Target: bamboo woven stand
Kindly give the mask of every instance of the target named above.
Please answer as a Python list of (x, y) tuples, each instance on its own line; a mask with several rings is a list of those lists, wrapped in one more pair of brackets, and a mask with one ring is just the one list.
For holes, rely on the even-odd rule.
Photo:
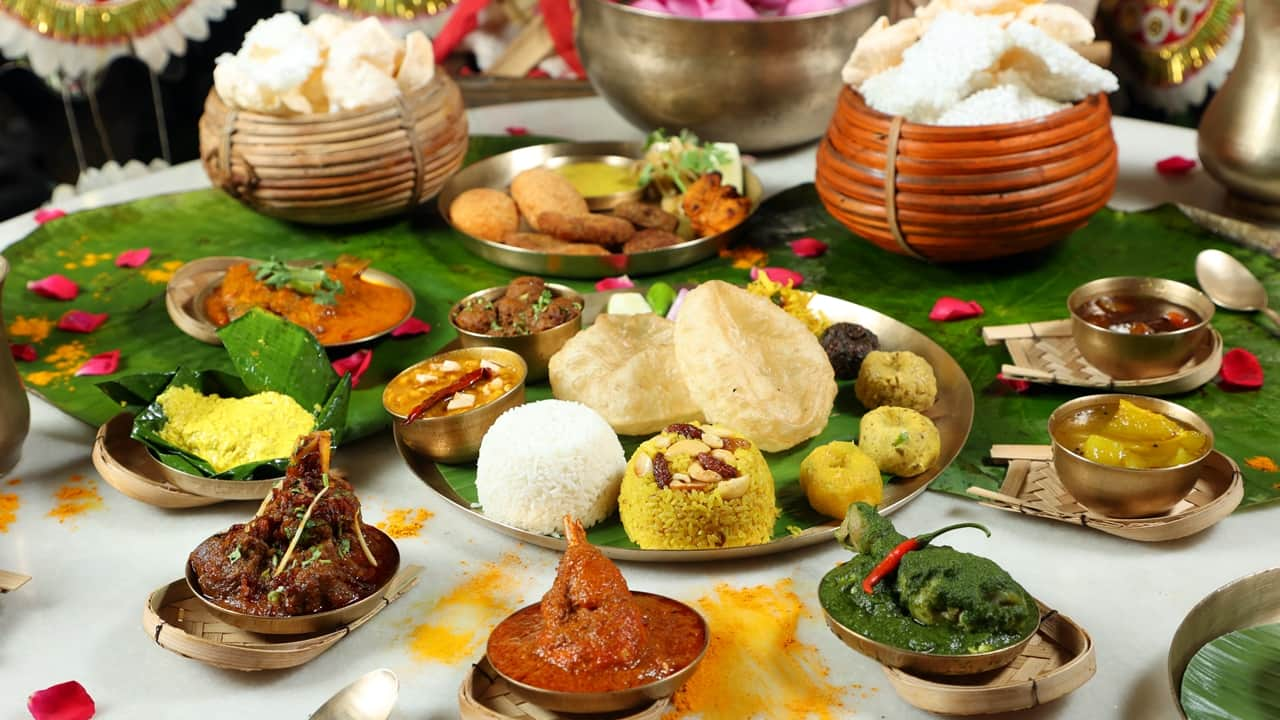
[(1203, 475), (1187, 497), (1166, 514), (1149, 518), (1121, 519), (1098, 515), (1081, 506), (1059, 481), (1052, 463), (1052, 447), (1028, 445), (996, 445), (991, 448), (992, 460), (1009, 463), (1006, 478), (998, 493), (978, 487), (969, 487), (969, 493), (985, 500), (984, 505), (998, 509), (1084, 526), (1129, 539), (1146, 542), (1160, 542), (1188, 536), (1206, 529), (1232, 513), (1243, 499), (1243, 479), (1236, 462), (1214, 450), (1205, 462)]
[(1139, 380), (1116, 380), (1094, 367), (1081, 356), (1072, 337), (1071, 319), (1058, 320), (1001, 326), (989, 326), (982, 329), (983, 340), (989, 346), (1005, 344), (1014, 362), (1002, 366), (1001, 371), (1004, 377), (1041, 384), (1051, 384), (1122, 391), (1145, 395), (1163, 395), (1187, 392), (1210, 382), (1218, 373), (1222, 362), (1223, 342), (1217, 331), (1212, 329), (1209, 338), (1179, 372), (1164, 377)]
[(23, 574), (10, 571), (0, 570), (0, 594), (8, 593), (17, 590), (30, 581), (31, 577)]
[(604, 715), (566, 715), (553, 712), (535, 705), (522, 697), (505, 682), (493, 669), (485, 657), (468, 672), (459, 690), (458, 697), (460, 716), (463, 720), (572, 720), (660, 720), (670, 705), (669, 699), (664, 699), (633, 712), (615, 713)]
[(147, 504), (166, 509), (181, 509), (205, 506), (221, 502), (221, 499), (201, 496), (186, 492), (169, 482), (163, 468), (150, 454), (145, 446), (130, 436), (133, 420), (132, 413), (121, 413), (100, 427), (92, 451), (92, 460), (99, 474), (105, 482), (126, 496)]

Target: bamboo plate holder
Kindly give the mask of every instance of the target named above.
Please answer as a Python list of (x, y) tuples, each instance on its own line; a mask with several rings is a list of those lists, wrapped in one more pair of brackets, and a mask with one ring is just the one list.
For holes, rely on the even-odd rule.
[(10, 571), (0, 570), (0, 594), (8, 593), (17, 590), (31, 580), (31, 577), (23, 574)]
[(152, 592), (143, 610), (142, 617), (144, 629), (159, 646), (178, 654), (223, 669), (244, 671), (277, 670), (299, 666), (315, 658), (372, 618), (414, 586), (422, 569), (416, 565), (407, 565), (391, 581), (383, 602), (370, 612), (349, 624), (331, 631), (307, 636), (271, 636), (243, 631), (217, 620), (192, 593), (185, 580), (179, 579)]
[(103, 480), (124, 495), (144, 503), (167, 509), (184, 509), (210, 505), (223, 501), (218, 498), (200, 496), (182, 490), (168, 480), (164, 468), (151, 455), (145, 446), (131, 437), (133, 418), (132, 413), (120, 413), (99, 428), (92, 452), (92, 461)]
[(986, 501), (981, 504), (998, 509), (1089, 527), (1110, 534), (1141, 542), (1161, 542), (1189, 536), (1204, 530), (1230, 515), (1240, 504), (1244, 493), (1243, 476), (1233, 459), (1213, 450), (1203, 465), (1205, 471), (1188, 496), (1166, 514), (1149, 518), (1121, 519), (1099, 515), (1087, 510), (1074, 499), (1058, 479), (1052, 463), (1052, 448), (1048, 446), (1026, 445), (996, 445), (991, 448), (991, 459), (1008, 464), (1005, 480), (998, 493), (977, 487), (970, 487), (968, 492)]
[(1208, 339), (1178, 373), (1162, 377), (1137, 380), (1115, 380), (1092, 365), (1080, 354), (1073, 339), (1070, 319), (1001, 326), (989, 326), (982, 329), (983, 340), (987, 346), (1005, 344), (1014, 363), (1002, 365), (1001, 372), (1007, 378), (1037, 383), (1112, 390), (1145, 395), (1164, 395), (1184, 393), (1205, 385), (1217, 376), (1222, 363), (1223, 341), (1216, 329), (1211, 329)]
[(201, 160), (213, 185), (260, 213), (285, 220), (320, 225), (352, 223), (403, 213), (434, 197), (447, 178), (461, 166), (468, 146), (468, 127), (460, 91), (441, 67), (425, 87), (372, 107), (341, 112), (293, 116), (280, 116), (229, 109), (213, 89), (207, 97), (199, 128)]
[(1111, 128), (1111, 113), (1105, 95), (1094, 95), (1052, 115), (1021, 122), (969, 127), (924, 125), (885, 115), (867, 106), (860, 94), (845, 86), (825, 137), (818, 146), (815, 182), (821, 201), (833, 217), (857, 235), (888, 251), (936, 262), (978, 261), (1041, 249), (1063, 239), (1105, 205), (1114, 191), (1118, 173), (1117, 150)]
[(883, 668), (890, 683), (903, 700), (926, 711), (952, 715), (976, 715), (1018, 711), (1044, 704), (1064, 696), (1085, 684), (1096, 673), (1096, 658), (1092, 640), (1084, 629), (1069, 618), (1042, 607), (1043, 616), (1037, 634), (1013, 663), (1003, 668), (978, 675), (938, 677), (923, 676), (888, 667)]
[(561, 714), (544, 709), (525, 699), (495, 672), (485, 656), (468, 672), (459, 690), (458, 697), (460, 717), (465, 720), (660, 720), (669, 708), (670, 700), (665, 698), (639, 710), (601, 715)]

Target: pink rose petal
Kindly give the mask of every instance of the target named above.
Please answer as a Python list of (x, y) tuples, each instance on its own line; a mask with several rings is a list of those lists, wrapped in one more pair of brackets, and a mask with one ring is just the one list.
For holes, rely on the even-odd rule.
[(1180, 156), (1171, 156), (1156, 162), (1156, 169), (1159, 174), (1166, 177), (1186, 175), (1196, 168), (1197, 164), (1196, 160)]
[(10, 348), (13, 359), (24, 362), (31, 362), (37, 360), (37, 352), (34, 346), (30, 344), (19, 344), (11, 343)]
[(755, 281), (763, 272), (771, 281), (785, 286), (798, 287), (802, 285), (804, 281), (804, 276), (797, 272), (786, 268), (776, 267), (763, 267), (753, 266), (750, 271), (750, 278)]
[(700, 0), (702, 5), (701, 14), (701, 19), (722, 20), (753, 20), (759, 17), (759, 13), (744, 0)]
[(794, 254), (800, 257), (809, 258), (821, 256), (828, 250), (828, 244), (815, 238), (809, 237), (804, 237), (788, 243), (788, 244)]
[(604, 292), (612, 290), (629, 289), (636, 287), (634, 283), (627, 275), (623, 275), (613, 278), (606, 278), (599, 281), (594, 285), (597, 292)]
[(333, 361), (332, 366), (335, 373), (340, 377), (350, 374), (353, 388), (357, 387), (361, 378), (370, 365), (373, 351), (369, 349), (362, 349), (346, 357)]
[(393, 337), (406, 337), (424, 334), (431, 330), (430, 324), (415, 317), (411, 317), (389, 333)]
[(69, 310), (58, 320), (56, 327), (61, 330), (80, 333), (91, 333), (103, 324), (109, 317), (107, 313), (91, 313), (79, 310)]
[(783, 16), (796, 16), (824, 12), (844, 7), (844, 3), (840, 0), (790, 0), (782, 9), (779, 14)]
[(151, 249), (145, 248), (132, 249), (122, 252), (116, 257), (115, 262), (116, 266), (122, 268), (136, 268), (144, 264), (151, 257)]
[(54, 274), (38, 280), (27, 282), (27, 289), (43, 297), (64, 301), (74, 299), (79, 294), (79, 287), (75, 282), (60, 274)]
[(69, 681), (32, 693), (28, 699), (27, 708), (35, 720), (87, 720), (93, 717), (96, 710), (94, 702), (82, 685), (75, 681)]
[(678, 16), (692, 18), (700, 18), (703, 5), (699, 0), (667, 0), (666, 3), (667, 8), (670, 13)]
[(996, 377), (999, 382), (1018, 393), (1025, 393), (1030, 389), (1031, 384), (1028, 380), (1007, 377), (1002, 373), (998, 373)]
[(90, 357), (75, 373), (76, 376), (94, 376), (111, 374), (117, 371), (120, 363), (121, 351), (113, 350)]
[(1234, 348), (1226, 353), (1223, 357), (1220, 372), (1224, 384), (1233, 388), (1256, 390), (1264, 385), (1264, 372), (1260, 362), (1254, 354), (1242, 348)]
[(935, 321), (949, 321), (973, 318), (983, 315), (984, 311), (980, 304), (975, 301), (964, 301), (956, 298), (944, 296), (939, 298), (929, 314), (929, 319)]
[(56, 219), (64, 217), (66, 214), (63, 210), (54, 208), (44, 208), (37, 210), (34, 214), (34, 219), (37, 224), (43, 224)]
[(523, 136), (529, 134), (528, 128), (524, 126), (509, 126), (505, 128), (506, 133), (511, 136)]
[(670, 15), (671, 11), (662, 0), (637, 0), (631, 3), (627, 6), (633, 9), (642, 10)]

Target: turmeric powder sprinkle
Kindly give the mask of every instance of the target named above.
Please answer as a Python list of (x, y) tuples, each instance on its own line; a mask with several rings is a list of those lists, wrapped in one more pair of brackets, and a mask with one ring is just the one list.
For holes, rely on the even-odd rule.
[(432, 622), (419, 625), (412, 630), (410, 636), (410, 653), (416, 660), (446, 664), (455, 664), (473, 657), (487, 637), (490, 629), (524, 601), (523, 589), (526, 585), (511, 569), (523, 567), (523, 562), (514, 553), (506, 553), (495, 562), (486, 563), (478, 570), (468, 574), (461, 583), (418, 614), (431, 617)]
[(56, 321), (42, 317), (29, 317), (18, 315), (8, 326), (9, 337), (23, 338), (33, 343), (39, 343), (46, 339), (56, 325)]
[(10, 524), (16, 521), (17, 514), (20, 504), (19, 496), (12, 493), (0, 493), (0, 533), (7, 533)]
[(748, 269), (754, 266), (763, 266), (767, 263), (768, 257), (767, 252), (759, 248), (751, 246), (742, 246), (734, 248), (725, 248), (719, 252), (720, 257), (731, 260), (733, 269)]
[(163, 263), (157, 268), (147, 269), (142, 272), (143, 277), (150, 283), (159, 284), (165, 284), (171, 279), (174, 273), (183, 263), (180, 261), (168, 261)]
[(73, 475), (55, 491), (54, 498), (56, 502), (53, 508), (49, 511), (48, 516), (58, 519), (60, 524), (103, 506), (103, 500), (97, 489), (96, 481), (91, 479), (87, 480), (79, 475)]
[(90, 357), (90, 353), (80, 341), (73, 341), (57, 347), (42, 359), (44, 363), (54, 369), (29, 372), (23, 377), (28, 384), (43, 387), (56, 380), (70, 378), (83, 364)]
[(417, 536), (427, 520), (433, 517), (433, 513), (423, 508), (398, 508), (390, 511), (382, 522), (377, 523), (377, 527), (393, 538), (400, 539)]
[(1256, 470), (1270, 473), (1280, 471), (1280, 467), (1278, 467), (1275, 461), (1269, 457), (1265, 456), (1256, 456), (1245, 459), (1245, 461), (1248, 466)]

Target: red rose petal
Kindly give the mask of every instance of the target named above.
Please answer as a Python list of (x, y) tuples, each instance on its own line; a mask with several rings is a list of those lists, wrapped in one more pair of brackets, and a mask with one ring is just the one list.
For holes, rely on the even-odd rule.
[(1032, 384), (1026, 380), (1006, 377), (1003, 373), (998, 373), (996, 377), (999, 382), (1018, 393), (1023, 393), (1028, 391)]
[(373, 351), (368, 349), (362, 349), (346, 357), (333, 361), (332, 366), (335, 373), (340, 377), (350, 374), (353, 388), (357, 387), (361, 378), (371, 363)]
[(636, 287), (634, 283), (627, 275), (623, 275), (613, 278), (606, 278), (599, 281), (594, 285), (597, 292), (604, 292), (612, 290), (629, 289)]
[(27, 289), (39, 295), (47, 298), (66, 301), (74, 299), (79, 294), (79, 287), (75, 282), (60, 274), (54, 274), (35, 281), (28, 282)]
[(1197, 167), (1197, 161), (1193, 159), (1180, 156), (1171, 156), (1156, 162), (1156, 169), (1159, 174), (1166, 177), (1175, 176), (1182, 176), (1187, 174)]
[(984, 310), (977, 301), (964, 301), (956, 298), (944, 296), (939, 298), (929, 314), (929, 319), (935, 321), (949, 321), (967, 319), (984, 315)]
[(122, 252), (116, 257), (115, 261), (116, 267), (127, 268), (137, 268), (146, 262), (151, 257), (151, 249), (145, 248), (132, 249)]
[(543, 79), (550, 78), (550, 74), (540, 68), (535, 67), (529, 71), (526, 77), (533, 79)]
[(1242, 389), (1257, 389), (1262, 387), (1264, 383), (1264, 373), (1261, 364), (1256, 356), (1247, 350), (1240, 348), (1235, 348), (1226, 353), (1223, 357), (1220, 373), (1224, 383), (1229, 386)]
[(829, 246), (824, 242), (811, 237), (804, 237), (788, 243), (793, 253), (800, 257), (809, 258), (821, 256), (826, 252)]
[(96, 709), (94, 702), (82, 685), (75, 681), (69, 681), (32, 693), (28, 699), (27, 708), (35, 720), (88, 720), (94, 716)]
[(504, 129), (508, 135), (515, 136), (523, 136), (529, 134), (528, 128), (524, 126), (509, 126)]
[(106, 313), (91, 313), (79, 310), (69, 310), (58, 320), (56, 327), (61, 330), (80, 333), (91, 333), (103, 324), (110, 316)]
[(43, 224), (56, 219), (64, 217), (66, 214), (64, 210), (53, 208), (44, 208), (37, 210), (34, 214), (34, 219), (37, 224)]
[(781, 285), (793, 287), (798, 287), (802, 285), (804, 281), (804, 276), (797, 272), (786, 268), (776, 267), (755, 267), (753, 266), (750, 271), (750, 278), (755, 281), (762, 272), (772, 281)]
[(428, 323), (415, 317), (411, 317), (389, 333), (393, 337), (403, 337), (414, 336), (424, 334), (431, 330), (431, 325)]
[(94, 376), (111, 374), (117, 371), (120, 363), (121, 351), (113, 350), (90, 357), (75, 373), (76, 376)]
[(37, 360), (37, 352), (34, 346), (30, 344), (19, 344), (11, 343), (10, 348), (13, 359), (24, 362), (31, 362)]

